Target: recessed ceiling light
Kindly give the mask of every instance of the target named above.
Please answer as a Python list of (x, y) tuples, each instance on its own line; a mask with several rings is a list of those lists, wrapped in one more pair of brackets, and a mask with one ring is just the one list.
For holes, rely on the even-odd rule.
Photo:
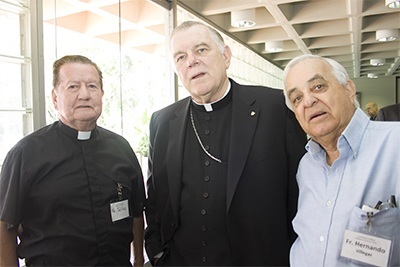
[(400, 0), (385, 0), (385, 6), (391, 8), (400, 8)]
[(283, 41), (267, 41), (269, 42), (265, 42), (265, 50), (268, 52), (279, 52), (283, 50)]
[(382, 29), (376, 31), (376, 40), (379, 41), (385, 42), (388, 41), (393, 41), (399, 38), (399, 36), (398, 29)]
[(254, 26), (256, 24), (255, 19), (255, 9), (248, 9), (244, 10), (240, 10), (232, 11), (231, 14), (231, 26), (233, 27), (242, 28), (246, 28)]
[(385, 59), (370, 59), (370, 65), (375, 66), (381, 66), (385, 64)]

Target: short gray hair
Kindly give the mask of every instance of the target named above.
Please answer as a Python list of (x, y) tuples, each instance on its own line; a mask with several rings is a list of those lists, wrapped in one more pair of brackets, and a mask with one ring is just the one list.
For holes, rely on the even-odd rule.
[(202, 26), (206, 27), (209, 30), (211, 34), (211, 38), (213, 39), (221, 53), (224, 53), (225, 45), (224, 39), (223, 38), (219, 32), (213, 28), (201, 22), (197, 21), (184, 21), (171, 32), (170, 41), (176, 33), (190, 28), (194, 26)]
[[(317, 55), (307, 54), (303, 54), (305, 55), (298, 56), (292, 59), (285, 68), (283, 73), (283, 77), (284, 85), (288, 74), (292, 67), (301, 62), (308, 59), (318, 59), (323, 61), (327, 63), (331, 68), (333, 76), (334, 76), (341, 85), (346, 85), (348, 80), (350, 79), (347, 72), (341, 64), (334, 60), (329, 58), (325, 58)], [(292, 104), (288, 98), (286, 91), (286, 89), (284, 89), (285, 101), (289, 109), (293, 110)], [(357, 109), (360, 105), (356, 99), (355, 97), (354, 100), (354, 104)]]

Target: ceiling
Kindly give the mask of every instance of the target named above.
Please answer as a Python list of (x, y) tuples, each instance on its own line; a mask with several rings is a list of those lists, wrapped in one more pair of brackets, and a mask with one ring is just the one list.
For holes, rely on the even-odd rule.
[[(335, 59), (345, 67), (351, 78), (366, 77), (368, 73), (373, 73), (380, 77), (387, 76), (400, 76), (400, 39), (389, 42), (377, 42), (375, 36), (376, 29), (400, 29), (400, 9), (392, 9), (385, 7), (385, 0), (176, 0), (178, 5), (211, 23), (211, 24), (252, 49), (266, 59), (282, 69), (293, 57), (303, 54), (314, 54)], [(111, 41), (119, 40), (118, 15), (121, 14), (121, 39), (123, 44), (138, 48), (148, 52), (155, 52), (163, 47), (165, 42), (164, 11), (157, 3), (165, 2), (169, 4), (173, 0), (56, 0), (56, 7), (53, 0), (43, 0), (44, 14), (44, 21), (79, 32), (86, 33)], [(256, 25), (249, 28), (235, 28), (231, 26), (231, 11), (241, 10), (256, 9)], [(279, 52), (265, 52), (265, 41), (283, 41), (283, 50)], [(370, 59), (385, 59), (386, 63), (381, 66), (370, 66)], [(121, 2), (121, 8), (117, 5)]]

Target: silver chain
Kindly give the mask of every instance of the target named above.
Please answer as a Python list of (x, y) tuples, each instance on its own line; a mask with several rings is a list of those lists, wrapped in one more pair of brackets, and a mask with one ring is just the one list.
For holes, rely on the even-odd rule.
[(222, 160), (219, 159), (212, 155), (207, 151), (203, 145), (201, 140), (196, 129), (193, 117), (192, 107), (190, 105), (190, 116), (191, 122), (194, 132), (201, 147), (206, 154), (212, 159), (218, 162), (218, 163), (222, 163)]

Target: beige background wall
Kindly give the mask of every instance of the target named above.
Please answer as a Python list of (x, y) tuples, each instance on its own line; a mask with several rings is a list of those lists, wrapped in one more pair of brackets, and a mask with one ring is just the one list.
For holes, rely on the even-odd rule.
[(355, 83), (357, 88), (357, 92), (361, 92), (361, 101), (360, 105), (363, 110), (367, 102), (373, 101), (378, 104), (379, 108), (400, 102), (400, 77), (382, 77), (374, 79), (366, 78), (356, 78), (352, 79)]

